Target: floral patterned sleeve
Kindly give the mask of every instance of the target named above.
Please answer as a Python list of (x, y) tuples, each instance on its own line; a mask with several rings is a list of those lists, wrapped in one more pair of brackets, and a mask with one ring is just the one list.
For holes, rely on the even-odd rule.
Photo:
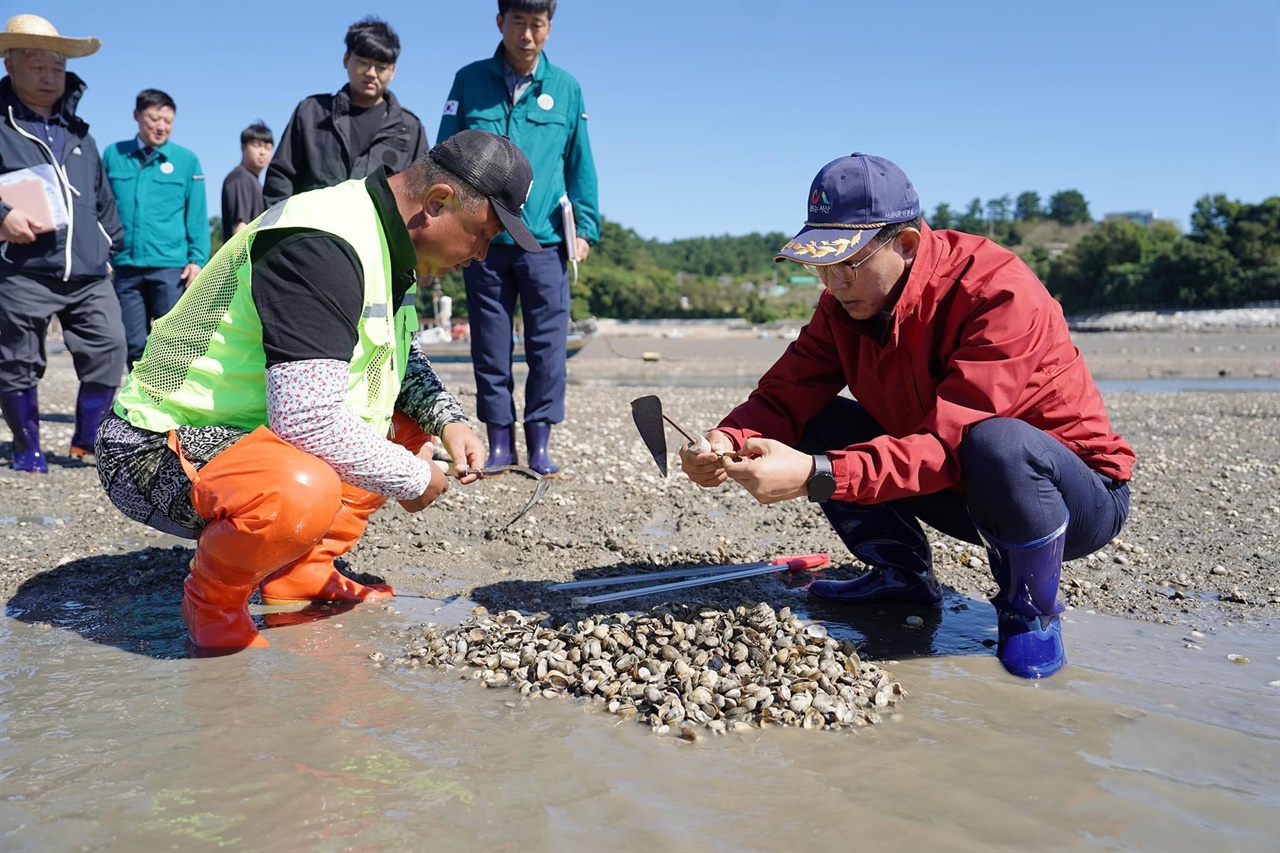
[(406, 373), (396, 405), (397, 410), (412, 418), (426, 433), (439, 436), (445, 425), (455, 422), (467, 422), (468, 418), (460, 403), (445, 387), (416, 341), (411, 350)]
[(329, 359), (310, 359), (274, 365), (266, 371), (268, 421), (271, 430), (288, 443), (327, 462), (343, 482), (376, 493), (399, 499), (415, 499), (426, 490), (432, 475), (430, 463), (379, 435), (345, 405), (349, 367), (346, 362)]

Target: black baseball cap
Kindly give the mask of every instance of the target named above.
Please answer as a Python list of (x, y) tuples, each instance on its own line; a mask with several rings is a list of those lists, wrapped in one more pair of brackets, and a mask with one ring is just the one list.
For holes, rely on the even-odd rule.
[(506, 137), (479, 130), (464, 130), (433, 146), (428, 155), (436, 163), (469, 183), (488, 199), (508, 233), (521, 248), (533, 254), (543, 249), (524, 223), (521, 215), (533, 183), (532, 168), (523, 152)]

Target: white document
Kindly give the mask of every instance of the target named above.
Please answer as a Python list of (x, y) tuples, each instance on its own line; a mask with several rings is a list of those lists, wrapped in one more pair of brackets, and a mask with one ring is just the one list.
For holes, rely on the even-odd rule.
[(49, 163), (0, 174), (0, 198), (5, 196), (4, 189), (7, 185), (14, 187), (34, 181), (39, 181), (43, 187), (48, 209), (27, 210), (24, 205), (17, 204), (5, 199), (11, 206), (21, 208), (28, 214), (40, 220), (47, 225), (51, 223), (43, 221), (47, 216), (52, 219), (50, 230), (67, 227), (68, 212), (55, 167)]
[(576, 245), (576, 223), (572, 204), (567, 195), (560, 196), (559, 203), (562, 219), (564, 236), (567, 253), (567, 258), (572, 266), (574, 283), (578, 278), (578, 261)]

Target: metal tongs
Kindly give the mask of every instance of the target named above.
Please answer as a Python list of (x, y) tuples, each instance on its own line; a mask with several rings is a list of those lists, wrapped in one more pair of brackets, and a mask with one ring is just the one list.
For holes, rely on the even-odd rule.
[(795, 572), (816, 570), (829, 564), (829, 555), (824, 552), (804, 555), (788, 556), (751, 563), (688, 568), (552, 584), (547, 588), (554, 590), (565, 590), (663, 580), (671, 578), (686, 578), (682, 580), (592, 596), (579, 596), (571, 598), (571, 605), (576, 607), (699, 586), (713, 584), (782, 571)]

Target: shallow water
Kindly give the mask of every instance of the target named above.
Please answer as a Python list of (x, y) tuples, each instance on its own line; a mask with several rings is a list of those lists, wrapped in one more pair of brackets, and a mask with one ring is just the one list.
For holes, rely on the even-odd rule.
[(850, 734), (773, 729), (683, 743), (568, 700), (520, 700), (511, 690), (487, 690), (455, 673), (378, 669), (367, 658), (390, 628), (421, 621), (455, 621), (470, 613), (469, 601), (398, 598), (395, 613), (367, 605), (318, 620), (260, 609), (272, 647), (222, 658), (188, 658), (175, 597), (134, 588), (112, 601), (50, 602), (34, 612), (11, 604), (0, 624), (0, 848), (7, 851), (208, 849), (281, 850), (501, 850), (1052, 849), (1274, 850), (1280, 842), (1280, 663), (1275, 638), (1237, 628), (1185, 642), (1185, 630), (1076, 612), (1067, 613), (1068, 668), (1044, 683), (1025, 682), (1005, 675), (987, 645), (995, 634), (990, 605), (950, 595), (940, 618), (906, 629), (902, 612), (860, 618), (817, 611), (833, 632), (869, 641), (869, 652), (907, 656), (888, 667), (910, 693), (895, 719)]

